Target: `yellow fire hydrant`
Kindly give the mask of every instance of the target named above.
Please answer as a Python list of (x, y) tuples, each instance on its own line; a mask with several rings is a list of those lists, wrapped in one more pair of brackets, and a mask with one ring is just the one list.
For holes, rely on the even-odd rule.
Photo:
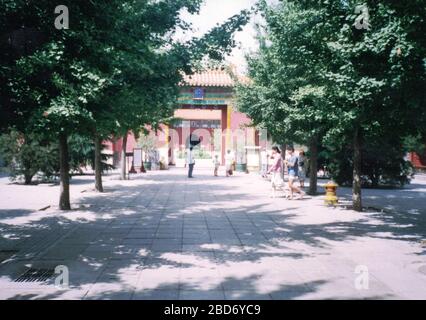
[(332, 182), (328, 182), (325, 186), (326, 191), (325, 202), (328, 205), (335, 205), (338, 203), (337, 190), (338, 185), (336, 183)]

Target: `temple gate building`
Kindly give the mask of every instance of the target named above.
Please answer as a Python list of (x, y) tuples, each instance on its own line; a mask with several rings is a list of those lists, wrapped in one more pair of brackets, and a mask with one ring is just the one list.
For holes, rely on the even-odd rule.
[[(251, 120), (244, 114), (236, 110), (234, 102), (234, 89), (236, 82), (227, 70), (217, 69), (194, 74), (190, 76), (185, 76), (181, 88), (174, 116), (178, 120), (169, 126), (162, 125), (160, 130), (151, 133), (152, 138), (155, 142), (155, 149), (156, 157), (165, 167), (172, 166), (182, 167), (185, 165), (186, 153), (190, 145), (196, 144), (193, 151), (197, 167), (213, 167), (213, 160), (217, 154), (223, 166), (227, 150), (231, 151), (237, 164), (242, 165), (250, 170), (258, 170), (260, 166), (260, 145), (266, 144), (261, 142), (263, 135), (251, 126)], [(128, 163), (140, 162), (140, 158), (147, 158), (147, 153), (142, 151), (142, 155), (138, 155), (141, 149), (133, 134), (129, 134), (127, 145)], [(110, 154), (114, 154), (114, 161), (116, 165), (121, 161), (120, 157), (122, 145), (122, 138), (109, 144)]]

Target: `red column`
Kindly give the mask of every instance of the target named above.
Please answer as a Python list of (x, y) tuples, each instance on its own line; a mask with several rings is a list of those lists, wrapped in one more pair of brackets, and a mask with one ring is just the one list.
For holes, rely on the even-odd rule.
[(226, 164), (225, 163), (226, 143), (226, 130), (230, 128), (227, 127), (228, 123), (227, 118), (228, 110), (228, 106), (223, 106), (222, 108), (221, 119), (222, 139), (222, 148), (221, 146), (222, 154), (222, 165)]
[(259, 134), (260, 134), (258, 130), (255, 130), (254, 135), (255, 133), (255, 146), (258, 147), (260, 146), (260, 139)]

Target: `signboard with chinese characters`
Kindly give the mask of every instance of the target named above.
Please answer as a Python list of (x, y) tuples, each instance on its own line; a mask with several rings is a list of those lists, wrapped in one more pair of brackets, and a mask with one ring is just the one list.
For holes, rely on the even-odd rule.
[(142, 149), (138, 148), (136, 149), (134, 149), (133, 160), (134, 166), (138, 168), (141, 167), (142, 167)]
[(205, 96), (205, 92), (203, 88), (195, 88), (194, 91), (194, 100), (203, 100)]

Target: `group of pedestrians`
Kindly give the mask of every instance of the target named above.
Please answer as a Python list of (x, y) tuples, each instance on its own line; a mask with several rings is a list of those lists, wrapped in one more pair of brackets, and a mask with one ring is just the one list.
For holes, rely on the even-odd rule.
[[(226, 177), (232, 176), (233, 175), (235, 160), (231, 150), (227, 150), (227, 152), (225, 156), (225, 163)], [(219, 169), (221, 165), (221, 161), (219, 159), (219, 155), (215, 155), (215, 157), (213, 161), (214, 165), (214, 176), (217, 177), (219, 176)]]
[[(286, 170), (288, 175), (288, 188), (289, 194), (286, 198), (293, 199), (295, 193), (299, 195), (297, 199), (301, 199), (305, 196), (305, 192), (302, 190), (304, 187), (304, 182), (306, 174), (306, 158), (303, 151), (296, 155), (294, 148), (290, 146), (287, 149), (287, 154), (284, 159), (283, 159), (281, 150), (277, 147), (273, 147), (271, 156), (272, 164), (268, 169), (267, 160), (266, 163), (266, 167), (262, 166), (264, 170), (263, 175), (271, 174), (272, 197), (275, 197), (277, 189), (285, 191), (284, 174), (283, 170)], [(296, 181), (300, 181), (300, 187), (296, 186)]]
[[(225, 156), (225, 161), (226, 177), (232, 176), (234, 170), (235, 160), (231, 150), (227, 150), (227, 152)], [(188, 178), (193, 178), (193, 170), (195, 165), (195, 161), (193, 153), (193, 147), (190, 147), (188, 153), (187, 151), (187, 156), (186, 163), (188, 166)], [(213, 158), (214, 170), (214, 176), (217, 177), (219, 176), (219, 169), (221, 165), (221, 161), (219, 159), (219, 155), (215, 155), (214, 160)]]
[[(288, 195), (285, 196), (289, 199), (293, 199), (295, 194), (299, 195), (297, 199), (301, 199), (305, 196), (305, 192), (303, 191), (306, 174), (307, 161), (304, 152), (301, 150), (297, 156), (293, 147), (289, 146), (287, 149), (286, 156), (283, 158), (281, 150), (276, 146), (272, 148), (272, 155), (269, 157), (264, 151), (262, 154), (262, 176), (266, 177), (269, 174), (271, 174), (272, 197), (275, 197), (277, 190), (288, 191)], [(233, 168), (235, 164), (235, 160), (231, 150), (227, 150), (225, 157), (225, 163), (226, 177), (233, 176)], [(193, 147), (190, 148), (187, 154), (188, 178), (193, 178), (193, 171), (195, 163), (193, 152)], [(221, 162), (218, 155), (215, 155), (213, 160), (214, 168), (214, 176), (219, 177), (219, 169), (221, 165)], [(288, 184), (286, 185), (283, 178), (286, 172), (288, 176)], [(268, 161), (269, 159), (273, 160), (271, 166), (268, 166)], [(295, 185), (298, 180), (299, 186)]]

